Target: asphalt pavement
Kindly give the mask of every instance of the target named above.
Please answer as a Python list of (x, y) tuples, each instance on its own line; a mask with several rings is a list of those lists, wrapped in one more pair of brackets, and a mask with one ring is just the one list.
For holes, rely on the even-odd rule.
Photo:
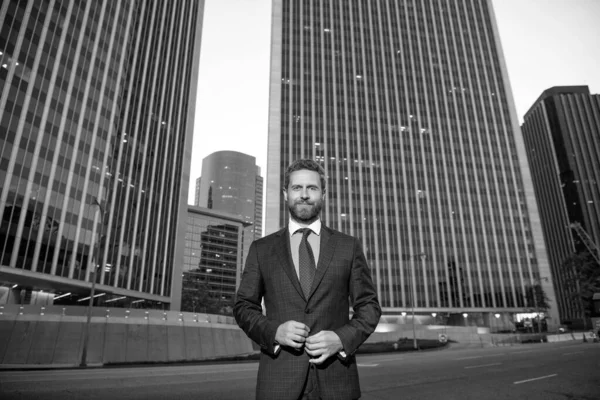
[[(465, 349), (451, 349), (405, 353), (391, 353), (357, 356), (364, 400), (385, 399), (543, 399), (600, 400), (600, 343), (578, 342), (542, 343), (504, 347)], [(255, 362), (176, 365), (75, 369), (32, 370), (28, 371), (0, 371), (0, 399), (111, 399), (217, 399), (230, 400), (253, 399), (257, 366)]]

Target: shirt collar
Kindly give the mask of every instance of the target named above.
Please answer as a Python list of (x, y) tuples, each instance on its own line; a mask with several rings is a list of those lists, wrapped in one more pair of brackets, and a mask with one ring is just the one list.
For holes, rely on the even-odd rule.
[[(320, 219), (318, 219), (308, 226), (308, 227), (312, 232), (318, 236), (320, 235), (321, 228), (322, 224)], [(290, 218), (289, 221), (288, 227), (290, 238), (298, 229), (302, 229), (304, 227), (300, 226), (297, 222)]]

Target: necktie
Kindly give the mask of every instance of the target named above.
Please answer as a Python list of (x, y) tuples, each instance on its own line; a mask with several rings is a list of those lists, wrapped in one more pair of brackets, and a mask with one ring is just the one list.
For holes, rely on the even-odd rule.
[(311, 233), (311, 229), (305, 228), (299, 230), (303, 234), (299, 248), (299, 278), (301, 286), (306, 298), (308, 298), (316, 270), (316, 266), (313, 253), (310, 245), (307, 240), (308, 235)]

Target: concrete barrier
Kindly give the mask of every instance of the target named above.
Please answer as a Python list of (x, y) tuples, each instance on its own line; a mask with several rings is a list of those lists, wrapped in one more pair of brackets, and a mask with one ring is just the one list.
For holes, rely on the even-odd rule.
[(80, 360), (77, 359), (78, 352), (71, 351), (74, 348), (79, 349), (82, 336), (82, 330), (83, 326), (81, 323), (66, 321), (60, 323), (58, 336), (56, 341), (52, 363), (59, 364), (77, 364)]
[[(105, 354), (107, 343), (112, 339), (107, 329), (110, 324), (106, 319), (99, 317), (93, 317), (89, 330), (89, 335), (87, 351), (87, 363), (91, 365), (98, 364), (104, 364), (106, 358)], [(79, 323), (83, 326), (81, 327), (82, 335), (80, 340), (81, 348), (82, 349), (83, 344), (83, 332), (85, 328), (85, 323)], [(77, 359), (81, 361), (81, 350), (79, 351)]]
[(198, 360), (202, 359), (201, 342), (199, 331), (198, 327), (190, 326), (184, 326), (185, 342), (185, 355), (186, 359)]
[(149, 324), (148, 329), (149, 329), (148, 342), (148, 349), (147, 354), (148, 360), (151, 360), (155, 362), (166, 362), (168, 359), (168, 346), (166, 345), (167, 331), (167, 325), (161, 325)]
[[(43, 323), (36, 321), (35, 328), (32, 333), (32, 339), (26, 362), (28, 364), (51, 364), (53, 361), (53, 357), (59, 330), (59, 321), (55, 320), (50, 320)], [(54, 315), (50, 318), (54, 319)]]
[(126, 362), (127, 346), (127, 325), (123, 323), (110, 323), (106, 322), (105, 347), (103, 353), (103, 363), (121, 363)]
[[(137, 310), (94, 308), (91, 320), (86, 360), (89, 365), (120, 363), (135, 363), (204, 360), (256, 352), (252, 343), (230, 317), (200, 314)], [(40, 312), (41, 308), (5, 305), (0, 316), (0, 367), (36, 365), (78, 366), (81, 360), (84, 334), (87, 319), (84, 307), (74, 308), (48, 307)]]
[(11, 321), (12, 329), (8, 330), (8, 335), (4, 338), (0, 338), (0, 341), (7, 340), (8, 344), (3, 360), (3, 363), (12, 364), (26, 364), (27, 362), (29, 351), (32, 345), (33, 337), (37, 322), (25, 319), (23, 320)]
[(201, 347), (202, 358), (207, 359), (215, 358), (216, 354), (214, 342), (213, 337), (213, 329), (211, 329), (210, 324), (204, 324), (203, 326), (199, 327), (199, 331)]
[(167, 328), (168, 361), (178, 361), (185, 360), (185, 339), (183, 325), (178, 324), (176, 325), (169, 325)]
[(132, 321), (127, 324), (127, 343), (125, 360), (128, 362), (142, 362), (146, 360), (148, 356), (148, 324)]

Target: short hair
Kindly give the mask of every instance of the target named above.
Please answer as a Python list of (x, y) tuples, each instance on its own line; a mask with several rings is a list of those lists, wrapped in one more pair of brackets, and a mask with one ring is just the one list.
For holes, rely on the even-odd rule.
[(287, 168), (284, 177), (284, 191), (288, 188), (291, 173), (301, 170), (308, 170), (313, 171), (319, 173), (322, 191), (325, 192), (326, 186), (325, 188), (326, 182), (325, 171), (321, 165), (315, 161), (311, 159), (299, 159), (291, 163)]

